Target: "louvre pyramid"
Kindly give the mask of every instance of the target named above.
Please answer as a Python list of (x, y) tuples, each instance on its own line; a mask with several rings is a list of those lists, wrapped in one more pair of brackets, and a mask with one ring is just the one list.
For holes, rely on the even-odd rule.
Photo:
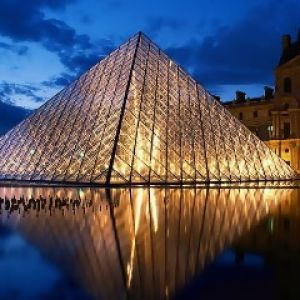
[(235, 118), (200, 85), (180, 67), (176, 64), (143, 34), (139, 33), (125, 43), (38, 109), (30, 116), (0, 139), (0, 180), (10, 180), (107, 184), (150, 183), (182, 183), (275, 180), (291, 179), (295, 177), (294, 171), (282, 160)]

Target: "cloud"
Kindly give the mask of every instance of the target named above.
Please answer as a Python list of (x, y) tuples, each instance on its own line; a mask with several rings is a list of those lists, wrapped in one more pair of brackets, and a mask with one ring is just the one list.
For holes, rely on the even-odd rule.
[(106, 39), (102, 39), (97, 41), (97, 45), (101, 46), (93, 46), (88, 49), (78, 49), (72, 53), (63, 49), (58, 51), (58, 55), (61, 61), (67, 69), (71, 71), (77, 75), (81, 74), (95, 64), (101, 59), (111, 52), (115, 49), (115, 44), (110, 40)]
[(29, 0), (25, 2), (17, 0), (2, 0), (0, 3), (0, 31), (2, 35), (7, 36), (16, 41), (21, 41), (25, 40), (34, 41), (41, 41), (46, 36), (48, 32), (43, 32), (45, 29), (52, 30), (56, 27), (56, 25), (53, 19), (46, 19), (42, 9), (48, 7), (55, 9), (64, 7), (71, 2), (66, 0), (62, 1), (53, 1), (45, 0), (47, 1)]
[(76, 76), (65, 73), (62, 73), (58, 76), (56, 76), (52, 78), (49, 80), (42, 82), (42, 85), (48, 87), (53, 88), (60, 87), (64, 87), (71, 83), (72, 81), (76, 79)]
[(182, 29), (186, 24), (186, 22), (182, 20), (183, 19), (179, 20), (176, 18), (169, 18), (159, 16), (155, 17), (152, 17), (148, 18), (146, 28), (146, 32), (148, 32), (153, 36), (157, 36), (162, 30), (167, 29), (168, 29), (176, 31)]
[(36, 93), (40, 91), (40, 88), (31, 86), (31, 85), (20, 84), (8, 83), (4, 81), (3, 81), (1, 82), (0, 83), (0, 100), (3, 102), (10, 103), (10, 104), (14, 103), (13, 97), (17, 95), (21, 95), (26, 96), (32, 99), (33, 101), (38, 102), (43, 102), (41, 101), (45, 100)]
[(171, 47), (166, 49), (167, 53), (186, 68), (192, 71), (193, 74), (199, 81), (207, 86), (211, 86), (229, 84), (253, 84), (257, 83), (270, 84), (274, 81), (272, 72), (279, 60), (281, 43), (280, 38), (283, 33), (290, 32), (295, 32), (299, 25), (300, 13), (300, 4), (291, 0), (279, 1), (272, 0), (267, 4), (262, 4), (249, 12), (241, 21), (230, 26), (225, 26), (217, 28), (213, 34), (204, 37), (201, 41), (194, 39), (184, 45), (177, 47)]
[(108, 40), (101, 40), (101, 47), (96, 47), (87, 34), (78, 34), (75, 29), (71, 27), (64, 22), (60, 20), (52, 18), (47, 18), (43, 10), (45, 7), (57, 10), (64, 8), (74, 0), (65, 0), (61, 1), (47, 0), (46, 1), (38, 0), (21, 1), (15, 0), (4, 0), (0, 2), (0, 35), (11, 38), (14, 42), (36, 42), (40, 44), (49, 51), (56, 53), (62, 63), (71, 74), (80, 74), (99, 60), (99, 53), (107, 54), (108, 50), (112, 49), (112, 43)]
[(19, 46), (2, 42), (0, 42), (0, 49), (2, 49), (10, 51), (15, 53), (21, 56), (26, 55), (28, 51), (28, 47), (26, 46)]
[[(75, 29), (60, 20), (53, 18), (47, 18), (43, 10), (45, 8), (56, 10), (64, 9), (75, 0), (62, 0), (58, 1), (54, 0), (29, 0), (25, 1), (13, 0), (4, 0), (0, 2), (0, 35), (10, 38), (14, 42), (36, 42), (40, 44), (47, 50), (56, 54), (65, 68), (65, 71), (60, 75), (42, 83), (41, 86), (56, 88), (60, 88), (65, 86), (96, 63), (103, 56), (112, 51), (115, 47), (112, 41), (104, 39), (97, 41), (97, 46), (93, 43), (88, 35), (84, 34), (78, 34)], [(21, 86), (17, 85), (2, 83), (0, 86), (0, 96), (3, 101), (8, 102), (13, 102), (12, 96), (16, 94), (24, 95), (37, 102), (45, 100), (37, 95), (37, 89), (26, 85)], [(16, 52), (20, 55), (26, 54), (28, 48), (24, 46), (16, 46), (4, 43), (0, 43), (0, 48)]]
[(63, 7), (71, 1), (56, 1), (60, 3), (55, 4), (54, 1), (29, 1), (23, 2), (15, 0), (4, 0), (0, 2), (0, 34), (10, 38), (14, 41), (24, 41), (39, 42), (47, 49), (54, 52), (59, 51), (62, 47), (67, 48), (71, 48), (76, 47), (80, 49), (85, 49), (91, 47), (90, 38), (86, 35), (78, 35), (75, 30), (64, 22), (53, 18), (47, 19), (42, 10), (43, 7), (47, 6), (58, 9), (59, 7)]
[[(0, 136), (4, 134), (20, 122), (26, 117), (29, 115), (30, 111), (20, 107), (18, 107), (8, 103), (4, 103), (0, 98), (0, 109), (1, 113), (0, 124)], [(0, 236), (2, 236), (3, 232), (2, 227), (0, 231), (1, 231)]]

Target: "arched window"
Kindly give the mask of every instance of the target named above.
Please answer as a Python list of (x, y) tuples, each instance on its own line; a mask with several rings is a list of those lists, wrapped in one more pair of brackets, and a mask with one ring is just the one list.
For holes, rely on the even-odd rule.
[(284, 87), (284, 92), (286, 93), (290, 93), (292, 90), (292, 83), (291, 78), (287, 77), (285, 78), (284, 79), (284, 83), (283, 81), (284, 85), (283, 83)]

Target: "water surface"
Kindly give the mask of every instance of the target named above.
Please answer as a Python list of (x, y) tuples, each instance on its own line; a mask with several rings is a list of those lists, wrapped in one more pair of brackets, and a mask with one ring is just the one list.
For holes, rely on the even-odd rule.
[(1, 208), (0, 227), (0, 299), (217, 299), (261, 299), (272, 298), (278, 299), (297, 298), (298, 292), (292, 281), (300, 275), (297, 266), (299, 261), (300, 239), (298, 232), (299, 224), (299, 189), (285, 184), (276, 185), (215, 187), (207, 188), (156, 188), (104, 189), (52, 187), (0, 187)]

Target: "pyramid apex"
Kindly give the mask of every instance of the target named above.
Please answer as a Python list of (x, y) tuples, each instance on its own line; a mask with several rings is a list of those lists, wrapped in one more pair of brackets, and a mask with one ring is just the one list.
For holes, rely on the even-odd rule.
[(137, 36), (138, 36), (146, 39), (152, 42), (152, 41), (143, 31), (139, 31), (134, 35)]
[(146, 34), (142, 31), (138, 31), (137, 34), (138, 35), (144, 35)]

